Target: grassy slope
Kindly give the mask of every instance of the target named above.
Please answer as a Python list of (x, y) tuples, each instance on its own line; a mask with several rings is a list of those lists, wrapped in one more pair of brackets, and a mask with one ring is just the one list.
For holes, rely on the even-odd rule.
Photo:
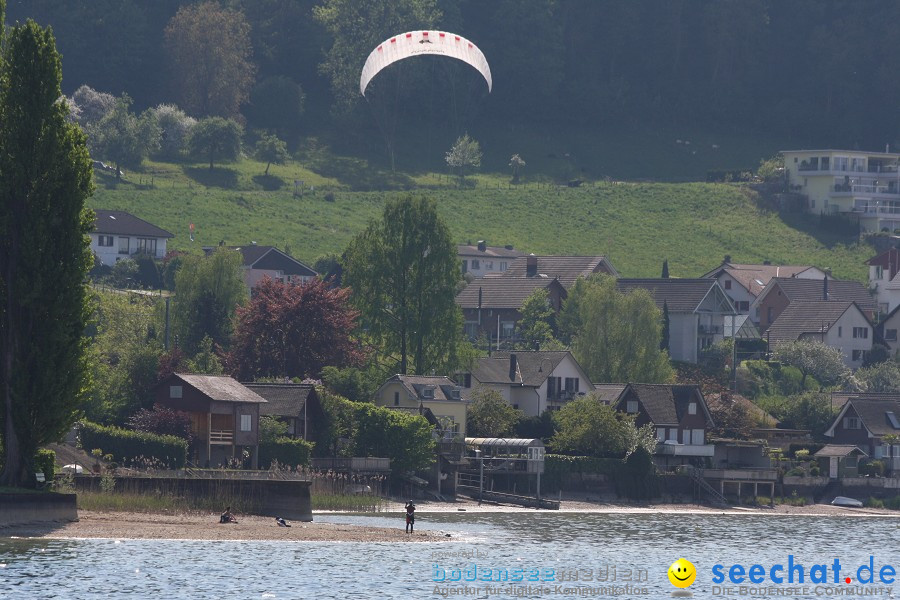
[[(91, 202), (91, 207), (127, 210), (176, 234), (170, 247), (188, 250), (219, 243), (244, 244), (252, 240), (289, 249), (294, 256), (308, 262), (325, 253), (340, 253), (367, 221), (379, 215), (384, 199), (404, 192), (355, 192), (352, 188), (388, 185), (419, 188), (416, 192), (434, 197), (457, 243), (486, 239), (492, 244), (514, 244), (517, 248), (541, 254), (606, 254), (624, 277), (659, 276), (663, 259), (668, 258), (672, 276), (694, 277), (718, 265), (726, 253), (735, 261), (810, 264), (832, 269), (836, 277), (865, 280), (863, 261), (871, 256), (871, 247), (846, 244), (830, 235), (793, 229), (779, 215), (758, 209), (753, 192), (735, 185), (692, 183), (596, 183), (573, 189), (533, 184), (509, 190), (507, 174), (479, 175), (476, 189), (454, 190), (445, 176), (423, 173), (416, 175), (390, 175), (369, 167), (363, 159), (332, 157), (317, 151), (305, 153), (303, 162), (271, 167), (269, 179), (259, 177), (265, 166), (250, 159), (210, 171), (202, 165), (147, 164), (143, 173), (129, 173), (129, 182), (116, 184), (105, 175), (98, 176), (98, 190)], [(304, 180), (307, 190), (303, 197), (292, 197), (294, 179)], [(195, 242), (188, 240), (188, 225), (196, 225)], [(333, 190), (334, 202), (325, 201), (323, 188)], [(307, 191), (310, 184), (319, 188), (314, 195)]]

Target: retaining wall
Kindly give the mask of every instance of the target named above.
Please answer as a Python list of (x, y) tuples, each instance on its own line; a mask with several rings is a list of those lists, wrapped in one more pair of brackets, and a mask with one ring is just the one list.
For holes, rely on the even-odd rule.
[[(125, 493), (170, 495), (189, 498), (221, 498), (224, 510), (226, 504), (230, 504), (237, 511), (273, 517), (277, 516), (296, 521), (312, 521), (310, 481), (288, 480), (233, 479), (134, 477), (129, 476), (115, 478), (115, 491)], [(81, 490), (99, 491), (101, 478), (93, 476), (76, 476), (76, 489)]]
[(75, 494), (42, 493), (0, 493), (0, 527), (25, 524), (60, 522), (69, 522), (78, 520)]

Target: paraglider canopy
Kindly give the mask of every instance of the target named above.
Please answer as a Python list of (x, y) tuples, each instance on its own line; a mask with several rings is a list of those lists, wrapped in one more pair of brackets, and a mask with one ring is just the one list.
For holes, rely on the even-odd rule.
[(360, 92), (364, 97), (368, 84), (382, 69), (398, 61), (418, 55), (443, 55), (463, 61), (479, 71), (484, 78), (490, 93), (492, 86), (492, 79), (488, 62), (480, 49), (467, 39), (452, 33), (437, 31), (414, 31), (404, 33), (387, 39), (370, 53), (362, 70), (360, 82)]

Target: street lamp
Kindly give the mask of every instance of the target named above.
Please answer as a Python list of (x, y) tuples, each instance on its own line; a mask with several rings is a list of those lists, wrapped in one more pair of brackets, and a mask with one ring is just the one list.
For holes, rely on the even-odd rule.
[(476, 458), (479, 460), (479, 507), (482, 503), (483, 495), (483, 453), (481, 449), (475, 449)]

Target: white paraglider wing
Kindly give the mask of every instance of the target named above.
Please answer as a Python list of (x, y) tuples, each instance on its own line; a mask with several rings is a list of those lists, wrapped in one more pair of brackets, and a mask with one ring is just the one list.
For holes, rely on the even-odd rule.
[(360, 82), (360, 91), (363, 96), (369, 83), (382, 69), (398, 61), (418, 55), (443, 55), (463, 61), (479, 71), (486, 81), (490, 93), (492, 86), (492, 79), (488, 62), (480, 49), (467, 39), (452, 33), (439, 31), (412, 31), (395, 36), (386, 40), (370, 53), (362, 70)]

